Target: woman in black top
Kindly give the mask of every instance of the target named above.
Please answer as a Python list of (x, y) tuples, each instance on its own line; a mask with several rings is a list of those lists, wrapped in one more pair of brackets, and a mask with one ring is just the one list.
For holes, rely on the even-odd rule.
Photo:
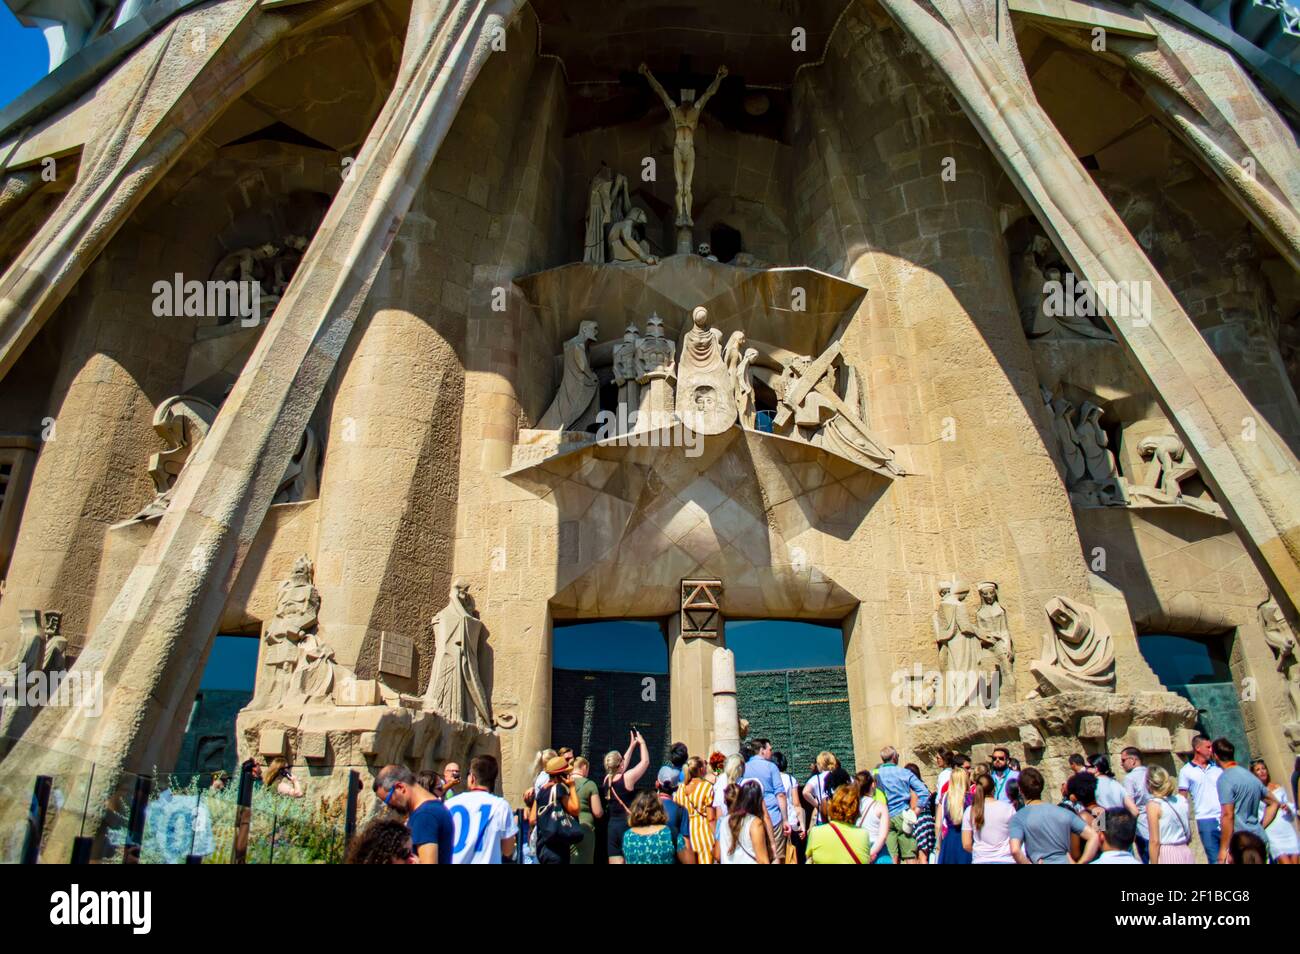
[[(628, 812), (633, 799), (636, 786), (650, 764), (645, 738), (636, 730), (630, 733), (630, 747), (624, 755), (612, 750), (604, 759), (606, 774), (602, 789), (609, 817), (607, 837), (608, 860), (610, 864), (623, 864), (622, 847), (623, 836), (628, 828)], [(627, 768), (634, 749), (639, 749), (639, 762), (633, 767)]]

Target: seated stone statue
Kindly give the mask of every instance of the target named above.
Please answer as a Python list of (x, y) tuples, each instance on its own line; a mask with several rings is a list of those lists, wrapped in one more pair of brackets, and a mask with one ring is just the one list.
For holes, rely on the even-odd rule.
[(1029, 667), (1039, 683), (1039, 689), (1030, 693), (1029, 698), (1079, 690), (1115, 691), (1115, 657), (1112, 633), (1108, 625), (1096, 609), (1063, 597), (1055, 597), (1045, 605), (1051, 630), (1044, 638), (1041, 657)]
[(609, 260), (616, 263), (639, 263), (647, 265), (658, 265), (658, 258), (651, 254), (649, 243), (637, 238), (636, 227), (645, 227), (647, 220), (645, 212), (639, 208), (633, 208), (626, 217), (612, 226), (609, 233)]
[(268, 708), (331, 701), (336, 677), (347, 669), (335, 663), (333, 650), (320, 639), (316, 631), (321, 600), (313, 581), (313, 564), (304, 553), (295, 563), (289, 578), (280, 584), (275, 614), (264, 628), (263, 678), (259, 680), (256, 695), (249, 708)]

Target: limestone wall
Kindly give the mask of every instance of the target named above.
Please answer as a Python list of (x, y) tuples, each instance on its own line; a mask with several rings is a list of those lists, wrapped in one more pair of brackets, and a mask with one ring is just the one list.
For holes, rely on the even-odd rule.
[[(868, 373), (872, 422), (916, 472), (890, 489), (891, 521), (860, 529), (849, 545), (827, 542), (862, 601), (848, 638), (849, 685), (867, 685), (868, 707), (855, 706), (858, 759), (904, 734), (880, 700), (882, 675), (920, 663), (927, 669), (938, 665), (930, 621), (939, 580), (958, 573), (965, 581), (996, 580), (1016, 640), (1022, 694), (1032, 686), (1025, 666), (1038, 653), (1046, 599), (1064, 594), (1089, 602), (1089, 582), (1069, 502), (1044, 439), (1046, 429), (1034, 366), (1014, 309), (995, 202), (998, 172), (977, 135), (930, 70), (893, 30), (884, 30), (855, 10), (841, 24), (822, 69), (803, 72), (797, 92), (795, 215), (800, 252), (810, 263), (853, 278), (871, 289), (845, 336), (850, 355)], [(952, 182), (941, 177), (948, 159), (955, 162)]]
[(536, 41), (532, 21), (524, 16), (508, 31), (506, 52), (490, 58), (458, 116), (399, 233), (340, 366), (330, 415), (328, 456), (323, 469), (316, 582), (322, 597), (320, 629), (344, 665), (355, 666), (361, 677), (374, 677), (380, 632), (388, 630), (416, 640), (418, 678), (386, 677), (394, 688), (414, 693), (426, 684), (433, 651), (431, 617), (445, 605), (454, 569), (453, 550), (458, 506), (463, 498), (481, 499), (482, 490), (462, 478), (463, 430), (471, 429), (492, 399), (470, 388), (474, 348), (482, 339), (495, 357), (502, 347), (500, 314), (492, 311), (491, 334), (475, 330), (475, 308), (491, 308), (493, 285), (482, 272), (530, 241), (510, 232), (517, 196), (508, 186), (527, 157), (516, 154), (517, 132), (533, 115), (525, 109), (533, 90)]

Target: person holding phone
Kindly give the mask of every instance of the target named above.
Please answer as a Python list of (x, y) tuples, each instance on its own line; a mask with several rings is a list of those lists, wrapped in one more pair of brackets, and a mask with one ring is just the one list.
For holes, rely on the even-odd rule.
[[(604, 763), (606, 774), (602, 788), (605, 806), (609, 814), (607, 841), (608, 860), (610, 864), (623, 864), (623, 837), (628, 828), (628, 816), (634, 796), (634, 790), (650, 763), (646, 742), (639, 731), (631, 729), (629, 749), (623, 754), (612, 750), (605, 756)], [(634, 750), (639, 750), (639, 762), (634, 766), (628, 767)]]

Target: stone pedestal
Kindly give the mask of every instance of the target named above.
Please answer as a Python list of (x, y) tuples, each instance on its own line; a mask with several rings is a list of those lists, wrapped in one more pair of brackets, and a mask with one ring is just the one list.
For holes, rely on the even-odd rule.
[(715, 650), (725, 645), (723, 620), (718, 619), (718, 636), (714, 638), (683, 638), (680, 632), (680, 614), (674, 613), (669, 622), (669, 663), (671, 692), (670, 711), (671, 740), (685, 743), (692, 754), (708, 755), (713, 739), (714, 717), (713, 675)]
[(676, 244), (675, 253), (688, 255), (692, 253), (692, 247), (693, 237), (691, 228), (688, 226), (678, 226), (676, 233)]
[(1082, 749), (1087, 753), (1105, 752), (1116, 765), (1120, 751), (1127, 746), (1137, 747), (1149, 759), (1171, 768), (1173, 756), (1184, 753), (1184, 735), (1195, 725), (1196, 711), (1182, 696), (1166, 691), (1143, 691), (1128, 693), (1087, 690), (1054, 695), (989, 709), (915, 721), (903, 727), (906, 739), (902, 750), (922, 765), (930, 764), (941, 749), (969, 752), (977, 763), (999, 745), (1005, 746), (1025, 765), (1033, 765), (1043, 772), (1052, 793), (1069, 774), (1068, 757)]

